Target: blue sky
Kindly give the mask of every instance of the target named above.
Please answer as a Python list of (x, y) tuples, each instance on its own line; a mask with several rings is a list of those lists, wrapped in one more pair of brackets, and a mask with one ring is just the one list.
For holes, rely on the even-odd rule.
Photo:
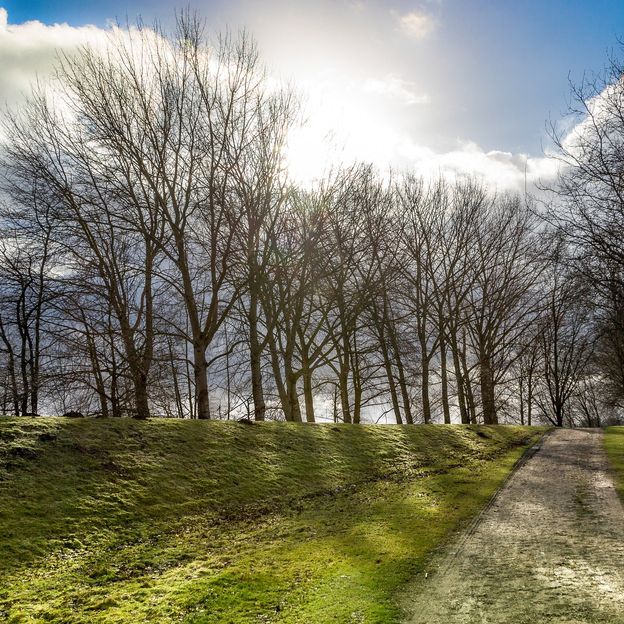
[[(277, 0), (204, 1), (190, 3), (207, 19), (213, 30), (244, 26), (255, 34), (270, 66), (284, 76), (292, 76), (319, 101), (310, 109), (328, 110), (335, 105), (353, 125), (352, 134), (372, 130), (368, 146), (357, 136), (351, 152), (375, 153), (375, 145), (385, 141), (389, 144), (376, 151), (392, 160), (397, 150), (418, 160), (424, 153), (443, 154), (458, 152), (524, 154), (538, 159), (546, 142), (545, 124), (549, 116), (557, 120), (565, 110), (568, 94), (568, 74), (577, 82), (585, 72), (601, 70), (609, 50), (617, 46), (617, 37), (624, 34), (624, 2), (610, 0), (584, 1), (542, 0), (434, 0), (383, 2), (372, 0), (319, 0), (312, 2)], [(0, 0), (13, 26), (32, 19), (46, 24), (65, 23), (76, 28), (90, 23), (103, 28), (110, 19), (141, 16), (148, 23), (155, 19), (170, 23), (173, 12), (172, 3), (146, 0), (131, 3), (112, 0), (97, 2), (79, 1)], [(410, 138), (407, 146), (401, 137)]]

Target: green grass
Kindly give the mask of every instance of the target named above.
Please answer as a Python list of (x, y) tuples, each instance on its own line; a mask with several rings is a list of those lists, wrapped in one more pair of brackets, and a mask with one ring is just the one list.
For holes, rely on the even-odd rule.
[(396, 622), (401, 618), (397, 600), (404, 585), (424, 571), (429, 555), (451, 532), (469, 521), (498, 487), (527, 446), (543, 433), (543, 429), (512, 427), (291, 425), (284, 423), (242, 424), (221, 422), (42, 419), (0, 419), (0, 620), (9, 622), (204, 623)]
[(612, 426), (606, 428), (605, 432), (604, 441), (605, 447), (609, 461), (611, 467), (615, 478), (615, 485), (621, 500), (624, 502), (624, 426)]

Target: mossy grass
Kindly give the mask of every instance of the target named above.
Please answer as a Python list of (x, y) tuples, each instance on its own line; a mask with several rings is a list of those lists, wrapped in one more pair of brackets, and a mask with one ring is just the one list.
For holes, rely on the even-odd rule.
[(297, 425), (282, 423), (239, 424), (235, 422), (98, 420), (51, 418), (0, 419), (0, 618), (10, 622), (121, 623), (396, 622), (400, 616), (398, 596), (406, 583), (423, 572), (431, 551), (476, 514), (508, 474), (517, 458), (543, 433), (543, 429), (514, 427)]
[(605, 429), (604, 444), (615, 481), (615, 485), (621, 500), (624, 504), (624, 426), (612, 426)]

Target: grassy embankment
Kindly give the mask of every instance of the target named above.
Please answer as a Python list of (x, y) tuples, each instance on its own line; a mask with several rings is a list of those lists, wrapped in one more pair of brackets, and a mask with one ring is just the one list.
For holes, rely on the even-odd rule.
[(118, 623), (315, 622), (396, 622), (400, 615), (395, 599), (402, 586), (424, 570), (429, 552), (484, 505), (527, 446), (533, 443), (543, 430), (516, 427), (394, 426), (308, 426), (187, 421), (76, 420), (60, 419), (0, 419), (0, 620), (11, 622)]
[(621, 500), (624, 504), (624, 426), (613, 426), (606, 428), (605, 432), (604, 441), (606, 451), (615, 479), (615, 485)]

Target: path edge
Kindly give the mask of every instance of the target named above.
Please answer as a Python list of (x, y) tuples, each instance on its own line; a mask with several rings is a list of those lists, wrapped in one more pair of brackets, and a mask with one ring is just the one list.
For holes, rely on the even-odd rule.
[(546, 440), (557, 428), (553, 427), (543, 433), (535, 444), (525, 450), (519, 458), (514, 463), (510, 471), (496, 489), (487, 502), (473, 518), (468, 525), (462, 532), (462, 537), (457, 543), (458, 548), (451, 560), (452, 561), (461, 549), (467, 538), (473, 534), (485, 513), (492, 507), (502, 492), (520, 469), (538, 453)]
[[(433, 553), (428, 562), (433, 563), (437, 560), (441, 562), (433, 574), (425, 572), (425, 581), (446, 571), (460, 553), (465, 543), (474, 532), (485, 514), (494, 504), (502, 492), (520, 469), (540, 451), (547, 438), (557, 430), (554, 426), (545, 431), (533, 445), (529, 447), (517, 458), (509, 472), (501, 482), (485, 504), (470, 521), (465, 528), (457, 530), (456, 534), (445, 542), (443, 549)], [(405, 618), (410, 616), (409, 610), (410, 598), (406, 592), (398, 602), (403, 613), (403, 618), (400, 622), (409, 622)], [(415, 576), (410, 583), (415, 581)]]

